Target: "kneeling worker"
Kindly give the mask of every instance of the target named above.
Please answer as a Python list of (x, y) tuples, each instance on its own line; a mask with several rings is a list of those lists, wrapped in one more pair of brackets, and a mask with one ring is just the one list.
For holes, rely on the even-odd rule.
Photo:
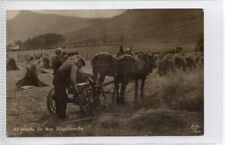
[(62, 64), (62, 65), (57, 71), (55, 74), (54, 79), (53, 81), (55, 90), (56, 98), (56, 113), (58, 117), (62, 119), (66, 118), (66, 113), (67, 101), (68, 97), (66, 91), (67, 87), (72, 84), (74, 85), (75, 91), (79, 92), (78, 91), (77, 84), (77, 80), (80, 69), (84, 66), (85, 66), (85, 62), (82, 58), (78, 58), (80, 59), (68, 60)]

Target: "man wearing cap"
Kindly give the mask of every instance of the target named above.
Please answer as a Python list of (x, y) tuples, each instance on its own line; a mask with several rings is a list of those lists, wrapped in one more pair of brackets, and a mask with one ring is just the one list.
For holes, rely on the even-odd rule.
[(56, 113), (58, 117), (62, 119), (66, 118), (66, 113), (67, 99), (68, 97), (66, 92), (66, 88), (67, 88), (72, 84), (74, 87), (76, 92), (79, 92), (77, 85), (78, 76), (80, 72), (79, 72), (82, 67), (85, 66), (85, 61), (81, 58), (78, 59), (70, 60), (65, 61), (55, 74), (53, 82), (55, 88), (56, 102)]
[(55, 51), (56, 56), (52, 57), (52, 62), (53, 74), (55, 75), (56, 72), (62, 64), (63, 62), (63, 49), (61, 48), (57, 48)]

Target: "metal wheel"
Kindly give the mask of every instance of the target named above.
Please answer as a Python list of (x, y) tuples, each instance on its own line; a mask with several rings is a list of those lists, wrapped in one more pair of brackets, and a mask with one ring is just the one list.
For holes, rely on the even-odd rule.
[(94, 94), (93, 90), (91, 86), (88, 87), (83, 89), (82, 89), (79, 95), (79, 102), (80, 110), (81, 114), (90, 114), (92, 112), (94, 99), (93, 98)]
[(55, 114), (56, 112), (56, 106), (55, 95), (55, 91), (53, 87), (49, 92), (48, 96), (47, 97), (47, 107), (49, 111), (51, 114)]
[(103, 85), (99, 85), (95, 86), (95, 96), (96, 104), (98, 107), (103, 106), (107, 105), (106, 104), (106, 98), (103, 87), (101, 86)]

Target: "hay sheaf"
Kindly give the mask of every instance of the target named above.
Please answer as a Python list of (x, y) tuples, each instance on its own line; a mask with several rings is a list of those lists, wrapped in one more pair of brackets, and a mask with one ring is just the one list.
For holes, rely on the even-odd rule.
[(43, 87), (48, 85), (46, 84), (39, 79), (38, 77), (37, 70), (37, 66), (35, 64), (31, 64), (27, 67), (26, 68), (26, 72), (23, 78), (21, 79), (16, 83), (17, 87), (28, 86)]
[(15, 70), (19, 70), (19, 67), (18, 67), (14, 58), (8, 58), (7, 63), (7, 71)]

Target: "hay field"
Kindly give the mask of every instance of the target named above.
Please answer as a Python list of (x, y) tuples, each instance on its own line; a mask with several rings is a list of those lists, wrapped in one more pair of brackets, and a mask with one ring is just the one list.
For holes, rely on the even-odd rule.
[[(203, 94), (203, 68), (197, 68), (192, 71), (183, 72), (181, 71), (161, 77), (156, 74), (156, 70), (147, 77), (145, 88), (145, 102), (139, 101), (137, 104), (133, 105), (134, 95), (134, 82), (131, 82), (128, 86), (126, 96), (126, 100), (128, 103), (124, 106), (120, 106), (109, 104), (105, 108), (100, 111), (98, 115), (87, 117), (93, 117), (93, 119), (83, 121), (80, 119), (87, 118), (79, 116), (79, 108), (73, 104), (69, 104), (67, 108), (67, 115), (70, 117), (62, 121), (48, 112), (46, 104), (46, 97), (50, 89), (53, 87), (52, 82), (53, 77), (50, 68), (48, 73), (39, 73), (39, 79), (48, 84), (50, 86), (44, 87), (38, 87), (26, 90), (17, 89), (15, 84), (25, 73), (24, 63), (19, 62), (18, 65), (21, 70), (15, 71), (8, 71), (7, 74), (7, 136), (11, 137), (22, 136), (88, 136), (143, 136), (181, 135), (201, 135), (204, 133)], [(19, 53), (24, 54), (33, 52), (35, 51), (29, 51), (25, 52), (10, 52), (9, 55), (14, 56)], [(93, 52), (97, 53), (107, 49), (102, 48), (98, 50), (93, 48), (89, 53)], [(45, 50), (48, 54), (53, 55), (53, 50)], [(90, 65), (87, 65), (87, 70), (91, 70)], [(43, 53), (38, 50), (34, 53)], [(81, 51), (83, 56), (86, 53)], [(107, 88), (112, 88), (112, 86), (108, 86)], [(111, 99), (109, 95), (107, 99)]]

